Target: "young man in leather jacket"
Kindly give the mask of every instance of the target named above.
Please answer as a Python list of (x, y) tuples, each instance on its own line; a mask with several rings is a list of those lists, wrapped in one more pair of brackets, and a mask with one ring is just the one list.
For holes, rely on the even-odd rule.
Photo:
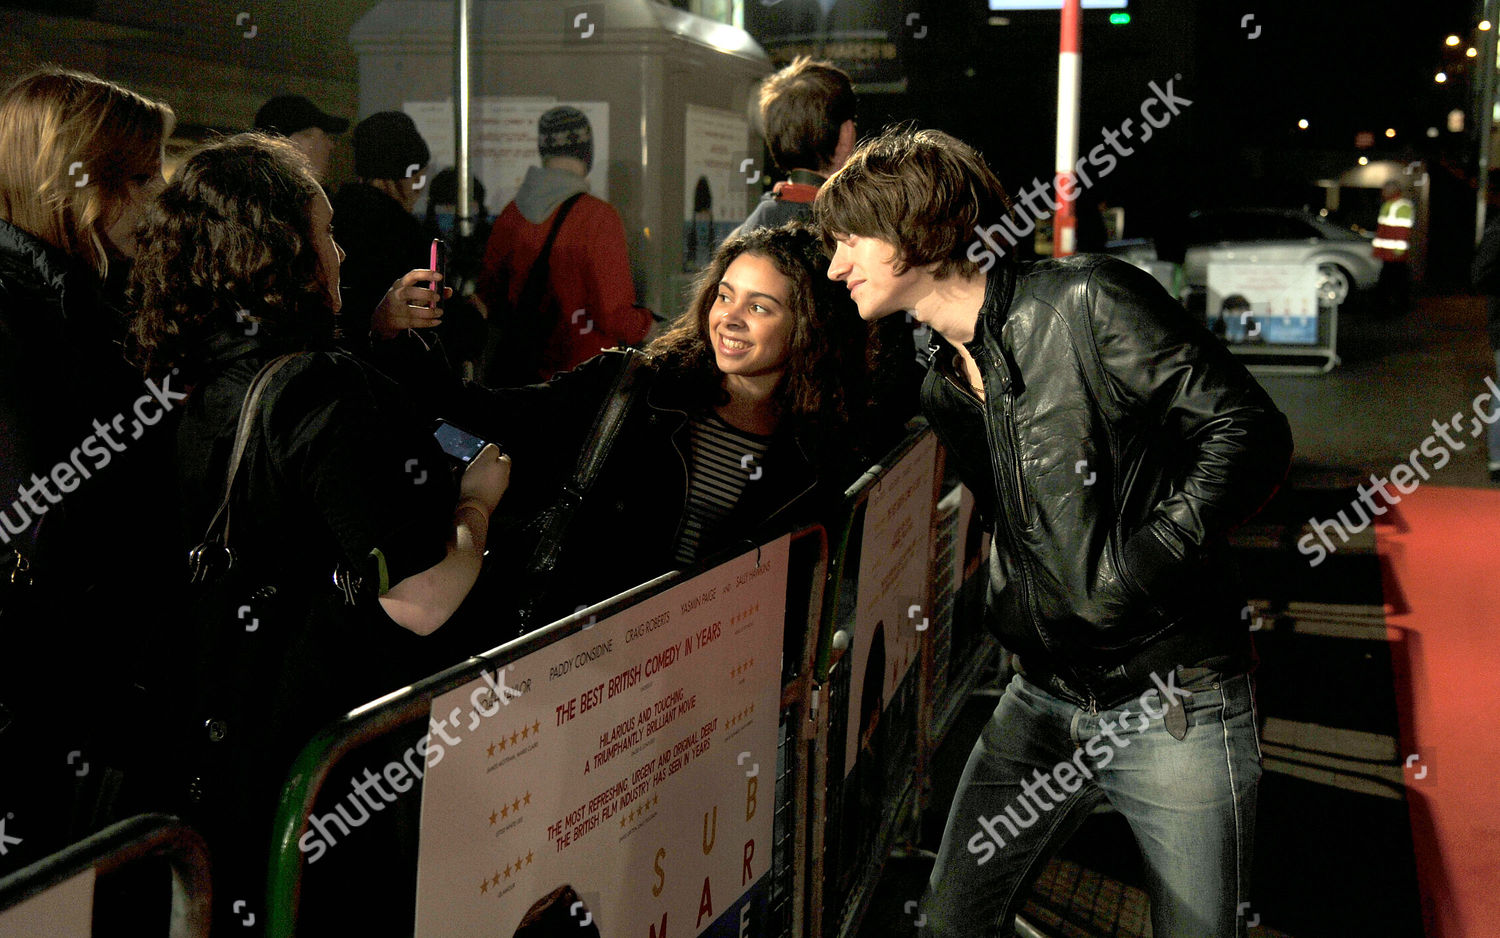
[(1285, 476), (1292, 451), (1288, 422), (1246, 370), (1146, 274), (1112, 258), (1084, 255), (1017, 266), (988, 235), (1012, 210), (1002, 186), (973, 149), (940, 131), (889, 131), (863, 145), (820, 191), (814, 213), (834, 254), (828, 276), (846, 283), (865, 321), (905, 312), (933, 328), (921, 405), (993, 528), (987, 625), (1016, 657), (1017, 672), (973, 750), (954, 799), (922, 912), (931, 935), (1006, 934), (1033, 878), (1096, 804), (1106, 799), (1129, 821), (1145, 861), (1154, 928), (1158, 937), (1244, 935), (1260, 757), (1250, 682), (1251, 649), (1243, 602), (1227, 564), (1226, 534), (1261, 509)]

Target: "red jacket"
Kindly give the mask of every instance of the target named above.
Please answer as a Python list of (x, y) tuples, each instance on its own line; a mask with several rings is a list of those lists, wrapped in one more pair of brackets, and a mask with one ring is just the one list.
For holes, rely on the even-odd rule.
[[(566, 317), (556, 323), (544, 349), (540, 369), (542, 379), (571, 368), (612, 346), (639, 344), (653, 324), (649, 310), (637, 306), (623, 223), (611, 204), (585, 193), (574, 205), (558, 233), (550, 258), (549, 294), (556, 296)], [(495, 222), (484, 256), (478, 286), (479, 294), (492, 309), (498, 307), (494, 300), (503, 295), (510, 305), (516, 303), (555, 219), (556, 209), (539, 225), (527, 221), (512, 200)]]

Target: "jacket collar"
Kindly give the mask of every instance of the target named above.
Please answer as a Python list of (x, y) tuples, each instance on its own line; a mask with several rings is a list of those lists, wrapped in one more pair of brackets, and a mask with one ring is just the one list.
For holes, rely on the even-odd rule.
[[(985, 295), (976, 322), (973, 337), (964, 347), (980, 366), (982, 371), (989, 370), (1000, 378), (999, 390), (1004, 393), (1018, 393), (1019, 372), (1003, 342), (1002, 333), (1015, 297), (1017, 271), (1015, 263), (1000, 262), (987, 275)], [(989, 375), (985, 375), (987, 389), (990, 384)]]
[(0, 275), (41, 286), (58, 297), (64, 316), (92, 309), (100, 297), (101, 289), (98, 279), (93, 272), (63, 252), (4, 220), (0, 220)]

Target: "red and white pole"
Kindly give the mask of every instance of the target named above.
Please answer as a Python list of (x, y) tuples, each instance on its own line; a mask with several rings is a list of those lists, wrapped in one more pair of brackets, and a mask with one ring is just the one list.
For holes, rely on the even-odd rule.
[(1081, 73), (1081, 0), (1063, 0), (1061, 15), (1055, 181), (1058, 207), (1054, 219), (1054, 257), (1073, 255), (1075, 246), (1076, 218), (1074, 207), (1076, 179), (1073, 172), (1077, 160)]

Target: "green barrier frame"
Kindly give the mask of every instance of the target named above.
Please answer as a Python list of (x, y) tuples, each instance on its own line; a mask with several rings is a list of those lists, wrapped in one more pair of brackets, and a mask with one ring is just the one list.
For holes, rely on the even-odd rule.
[(174, 938), (195, 938), (209, 935), (212, 892), (207, 848), (198, 833), (175, 816), (160, 814), (143, 814), (123, 820), (28, 866), (0, 879), (0, 912), (41, 894), (91, 869), (98, 875), (106, 875), (123, 867), (153, 857), (165, 857), (172, 871), (172, 893), (170, 935)]

